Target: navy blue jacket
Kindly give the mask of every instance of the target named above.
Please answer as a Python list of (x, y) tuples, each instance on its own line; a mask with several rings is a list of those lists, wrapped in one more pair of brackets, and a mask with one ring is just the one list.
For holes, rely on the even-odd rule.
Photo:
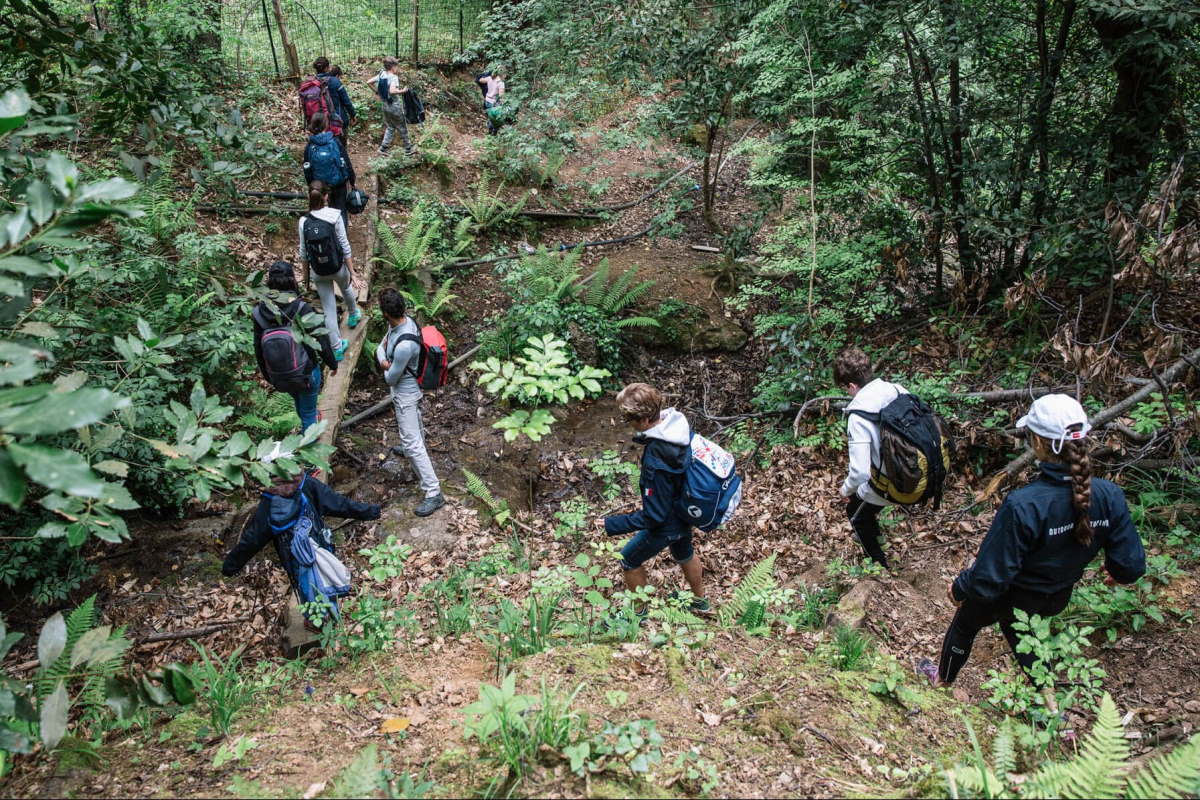
[(1039, 478), (1008, 495), (999, 509), (971, 567), (963, 571), (953, 583), (955, 600), (995, 601), (1012, 587), (1048, 594), (1073, 586), (1082, 576), (1084, 570), (1102, 548), (1105, 552), (1105, 568), (1118, 583), (1134, 583), (1145, 571), (1145, 550), (1131, 519), (1123, 491), (1110, 481), (1092, 478), (1090, 516), (1095, 531), (1090, 547), (1083, 548), (1073, 537), (1075, 517), (1069, 473), (1061, 464), (1042, 463)]
[(340, 78), (324, 73), (318, 73), (316, 77), (325, 79), (333, 107), (332, 111), (339, 116), (344, 123), (348, 123), (356, 117), (356, 112), (348, 92)]
[[(282, 566), (292, 574), (291, 556), (280, 547), (279, 538), (275, 536), (271, 522), (282, 525), (290, 521), (299, 511), (297, 498), (279, 493), (264, 493), (254, 516), (242, 532), (237, 544), (226, 557), (222, 566), (222, 573), (226, 576), (232, 576), (239, 572), (251, 558), (274, 539)], [(381, 513), (381, 506), (356, 502), (338, 493), (319, 480), (310, 475), (305, 478), (301, 489), (320, 517), (326, 516), (367, 520), (378, 519)]]
[(691, 527), (675, 513), (676, 501), (683, 490), (688, 446), (680, 445), (654, 438), (647, 438), (638, 433), (633, 440), (645, 445), (641, 461), (639, 488), (643, 504), (641, 510), (632, 513), (609, 516), (605, 520), (605, 532), (613, 536), (644, 530), (666, 536), (672, 539), (687, 532)]

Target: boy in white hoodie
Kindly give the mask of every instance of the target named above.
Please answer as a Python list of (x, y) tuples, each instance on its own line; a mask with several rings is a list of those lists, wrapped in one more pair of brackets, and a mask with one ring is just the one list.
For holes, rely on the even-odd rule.
[(682, 491), (691, 438), (691, 430), (687, 418), (674, 408), (663, 408), (664, 398), (658, 390), (644, 383), (634, 383), (625, 387), (617, 396), (617, 402), (624, 418), (636, 432), (634, 441), (644, 445), (639, 486), (642, 502), (641, 511), (610, 516), (603, 520), (606, 533), (613, 536), (637, 532), (621, 550), (621, 560), (626, 588), (631, 590), (648, 583), (644, 564), (667, 548), (681, 569), (694, 597), (691, 608), (694, 613), (709, 614), (712, 608), (705, 597), (700, 556), (694, 552), (692, 527), (675, 512), (676, 499)]
[(887, 563), (882, 547), (878, 515), (890, 502), (873, 490), (869, 482), (873, 465), (877, 470), (880, 465), (880, 433), (878, 424), (867, 419), (862, 414), (876, 415), (901, 394), (908, 394), (904, 387), (875, 378), (869, 357), (860, 349), (848, 348), (837, 354), (834, 364), (834, 380), (852, 399), (846, 408), (849, 455), (848, 474), (840, 489), (840, 495), (847, 500), (846, 512), (853, 530), (868, 557), (886, 569)]

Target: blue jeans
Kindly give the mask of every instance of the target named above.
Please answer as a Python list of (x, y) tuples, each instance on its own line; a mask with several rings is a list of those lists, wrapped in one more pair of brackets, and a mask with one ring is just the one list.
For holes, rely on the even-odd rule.
[(692, 530), (689, 526), (686, 530), (652, 531), (644, 530), (637, 532), (621, 550), (621, 567), (627, 571), (636, 569), (665, 549), (669, 548), (673, 559), (681, 565), (691, 560), (693, 556), (693, 539)]
[(317, 414), (318, 398), (321, 385), (321, 368), (318, 366), (313, 369), (311, 376), (311, 389), (305, 392), (294, 392), (290, 393), (294, 401), (296, 412), (301, 421), (302, 431), (306, 430), (317, 421)]

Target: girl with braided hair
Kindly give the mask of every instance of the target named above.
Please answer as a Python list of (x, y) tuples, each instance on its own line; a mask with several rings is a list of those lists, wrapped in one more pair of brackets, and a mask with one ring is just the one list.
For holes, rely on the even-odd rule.
[(972, 565), (960, 573), (949, 587), (949, 595), (957, 610), (945, 636), (938, 664), (924, 658), (917, 667), (936, 686), (952, 684), (968, 657), (978, 631), (998, 622), (1021, 668), (1028, 674), (1035, 660), (1033, 653), (1017, 653), (1018, 636), (1013, 627), (1016, 609), (1045, 618), (1057, 615), (1067, 606), (1073, 589), (1087, 566), (1102, 549), (1109, 582), (1133, 583), (1145, 573), (1145, 550), (1130, 517), (1123, 491), (1110, 481), (1091, 477), (1086, 435), (1090, 429), (1083, 407), (1069, 395), (1053, 394), (1040, 397), (1018, 422), (1039, 462), (1040, 474), (1033, 482), (1010, 493), (999, 509)]

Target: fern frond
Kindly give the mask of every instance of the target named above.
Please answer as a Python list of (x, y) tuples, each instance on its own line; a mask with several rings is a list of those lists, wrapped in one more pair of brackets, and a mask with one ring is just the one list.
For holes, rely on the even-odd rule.
[(1127, 787), (1126, 796), (1132, 800), (1150, 800), (1154, 798), (1184, 798), (1196, 796), (1200, 788), (1200, 736), (1194, 736), (1185, 743), (1178, 746), (1168, 754), (1158, 756), (1143, 766)]
[[(979, 767), (958, 765), (946, 772), (947, 779), (956, 789), (965, 789), (969, 796), (976, 796), (994, 798), (1006, 797), (1011, 796), (1004, 791), (1005, 784), (995, 772), (985, 767), (982, 772)], [(961, 792), (956, 791), (953, 796), (964, 796)]]
[(65, 620), (67, 633), (66, 644), (61, 654), (49, 667), (39, 672), (37, 679), (38, 697), (45, 697), (52, 693), (59, 682), (66, 680), (71, 671), (70, 662), (72, 652), (79, 639), (96, 625), (98, 617), (95, 607), (96, 595), (91, 595), (69, 614)]
[(426, 312), (431, 319), (437, 317), (441, 310), (453, 300), (457, 298), (457, 295), (450, 292), (451, 287), (455, 278), (449, 278), (440, 285), (427, 305)]
[(600, 261), (595, 270), (588, 286), (584, 300), (585, 304), (594, 307), (600, 307), (605, 297), (609, 278), (610, 267), (608, 259), (604, 258)]
[(774, 567), (776, 554), (772, 553), (753, 566), (746, 574), (735, 590), (731, 599), (722, 606), (719, 613), (719, 622), (724, 627), (731, 627), (744, 615), (753, 599), (775, 588)]
[(1079, 798), (1118, 798), (1125, 782), (1124, 765), (1129, 753), (1119, 716), (1111, 696), (1106, 693), (1102, 699), (1096, 721), (1091, 731), (1084, 740), (1076, 757), (1064, 763), (1046, 765), (1033, 774), (1022, 788), (1022, 795), (1029, 796)]
[(1003, 722), (992, 744), (993, 752), (993, 768), (999, 775), (1005, 775), (1015, 772), (1017, 756), (1011, 722), (1011, 718), (1006, 717)]
[(655, 281), (651, 280), (646, 280), (631, 289), (614, 304), (612, 313), (615, 314), (628, 308), (636, 303), (649, 289), (655, 285)]
[(486, 484), (480, 477), (465, 468), (460, 468), (463, 474), (466, 482), (466, 487), (469, 493), (477, 499), (484, 503), (492, 513), (497, 513), (501, 509), (500, 504), (495, 498)]
[(651, 317), (639, 316), (641, 317), (633, 317), (617, 320), (614, 324), (614, 328), (621, 329), (635, 327), (658, 327), (662, 324), (658, 320)]
[(625, 306), (621, 302), (626, 291), (636, 275), (636, 268), (629, 268), (620, 274), (611, 284), (605, 294), (600, 306), (601, 310), (611, 315), (620, 311)]
[(378, 757), (376, 745), (372, 743), (366, 746), (352, 762), (337, 776), (327, 796), (333, 798), (360, 798), (377, 796), (382, 787), (381, 776), (382, 771)]

